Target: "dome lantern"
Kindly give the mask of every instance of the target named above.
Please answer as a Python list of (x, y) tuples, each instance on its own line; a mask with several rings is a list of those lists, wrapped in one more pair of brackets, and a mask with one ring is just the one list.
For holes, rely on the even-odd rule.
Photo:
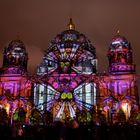
[(69, 22), (67, 26), (68, 30), (75, 30), (75, 26), (71, 17), (69, 20)]

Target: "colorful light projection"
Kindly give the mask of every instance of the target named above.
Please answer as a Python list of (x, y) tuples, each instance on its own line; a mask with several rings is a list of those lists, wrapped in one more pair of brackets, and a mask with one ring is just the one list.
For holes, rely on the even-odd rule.
[[(119, 116), (120, 110), (121, 110), (124, 112), (126, 120), (128, 120), (129, 119), (131, 110), (136, 111), (138, 110), (138, 97), (136, 89), (136, 78), (134, 72), (135, 74), (135, 65), (133, 64), (132, 49), (130, 44), (126, 38), (118, 34), (115, 36), (114, 36), (111, 42), (111, 44), (108, 51), (109, 69), (109, 74), (111, 74), (107, 77), (104, 76), (103, 86), (105, 87), (101, 89), (104, 90), (104, 94), (102, 98), (103, 102), (102, 106), (103, 106), (105, 113), (107, 117), (110, 117), (109, 113), (110, 114), (112, 114), (115, 116)], [(119, 118), (116, 119), (119, 120)]]
[(20, 40), (13, 40), (9, 43), (8, 47), (5, 48), (3, 58), (3, 67), (13, 67), (18, 66), (23, 67), (23, 69), (27, 70), (27, 65), (28, 55), (26, 51), (26, 49), (24, 43)]
[(12, 40), (9, 45), (5, 48), (3, 58), (3, 66), (0, 70), (0, 103), (1, 107), (5, 108), (10, 118), (11, 116), (11, 124), (13, 120), (13, 116), (15, 112), (18, 108), (22, 108), (28, 112), (28, 110), (29, 106), (33, 106), (32, 105), (29, 99), (31, 96), (31, 82), (28, 77), (27, 70), (27, 65), (28, 55), (26, 51), (25, 47), (22, 41), (18, 40)]
[[(32, 105), (29, 99), (29, 98), (31, 95), (31, 83), (29, 83), (29, 81), (26, 83), (21, 83), (24, 85), (19, 84), (20, 81), (15, 81), (12, 83), (11, 81), (7, 82), (4, 82), (4, 81), (0, 83), (1, 85), (2, 83), (3, 87), (1, 86), (3, 92), (2, 93), (0, 96), (0, 103), (1, 107), (6, 109), (8, 116), (11, 117), (11, 122), (12, 124), (13, 116), (13, 115), (17, 109), (21, 107), (28, 112), (28, 107), (29, 109), (28, 105), (29, 106), (31, 107)], [(4, 80), (4, 79), (5, 78), (1, 79)]]
[(131, 115), (131, 111), (137, 112), (138, 110), (138, 98), (136, 86), (136, 80), (134, 75), (132, 74), (125, 74), (123, 75), (114, 75), (104, 76), (102, 84), (100, 87), (100, 93), (103, 92), (101, 99), (100, 108), (103, 108), (105, 116), (107, 121), (111, 121), (112, 118), (112, 120), (115, 119), (111, 117), (112, 115), (116, 116), (116, 121), (118, 121), (122, 110), (125, 115), (125, 121), (129, 120), (129, 119)]
[[(42, 89), (42, 93), (48, 93), (46, 98), (44, 94), (41, 98), (41, 100), (37, 97), (37, 93), (35, 96), (38, 98), (34, 101), (37, 105), (42, 104), (43, 106), (46, 102), (47, 109), (53, 110), (53, 113), (56, 118), (65, 118), (66, 116), (74, 118), (76, 113), (76, 110), (86, 109), (88, 110), (93, 107), (93, 96), (96, 96), (96, 90), (91, 89), (93, 88), (91, 87), (95, 85), (91, 83), (85, 83), (89, 77), (91, 75), (96, 73), (96, 56), (95, 49), (91, 44), (89, 40), (82, 34), (78, 32), (73, 28), (69, 28), (69, 29), (59, 34), (51, 41), (50, 45), (47, 50), (46, 50), (43, 58), (43, 62), (40, 65), (38, 69), (38, 75), (42, 75), (40, 79), (46, 86)], [(35, 90), (35, 92), (39, 91), (39, 97), (41, 94), (40, 90), (41, 85), (36, 85)], [(72, 23), (69, 24), (73, 27)], [(82, 96), (79, 99), (78, 96)], [(54, 105), (56, 102), (56, 106)], [(46, 91), (47, 88), (47, 92)]]
[[(45, 103), (44, 100), (43, 96), (44, 90), (44, 86), (42, 85), (37, 85), (39, 90), (40, 90), (39, 98), (39, 102), (38, 106), (40, 106), (43, 110), (42, 106), (47, 106), (47, 110), (49, 111), (53, 109), (51, 108), (54, 108), (55, 101), (57, 105), (56, 107), (58, 108), (55, 110), (55, 117), (59, 118), (59, 119), (63, 117), (64, 119), (65, 113), (62, 111), (66, 110), (70, 112), (65, 115), (73, 118), (74, 117), (75, 117), (74, 113), (71, 112), (76, 112), (77, 109), (82, 111), (82, 109), (89, 110), (93, 107), (93, 104), (96, 104), (96, 84), (88, 83), (84, 83), (89, 76), (90, 75), (81, 75), (81, 79), (79, 83), (73, 78), (72, 77), (70, 78), (71, 75), (69, 74), (61, 74), (60, 78), (59, 75), (55, 74), (55, 77), (53, 74), (53, 78), (51, 75), (51, 78), (45, 78), (46, 76), (42, 78), (43, 80), (41, 81), (46, 82), (47, 82), (47, 85), (53, 85), (53, 86), (49, 86), (45, 88), (47, 88), (47, 97)], [(59, 82), (52, 82), (58, 79), (61, 79)], [(76, 74), (76, 77), (80, 77), (80, 75)], [(49, 83), (50, 81), (46, 79), (51, 79), (51, 83)], [(64, 78), (68, 78), (67, 80)], [(54, 83), (56, 83), (56, 87), (55, 84), (53, 84)], [(82, 93), (86, 93), (85, 95)], [(69, 106), (68, 108), (65, 106)], [(66, 107), (67, 109), (64, 108)], [(36, 103), (36, 100), (35, 101)], [(54, 114), (54, 111), (53, 112)]]
[(131, 73), (135, 72), (135, 65), (133, 64), (132, 49), (130, 44), (126, 38), (118, 34), (115, 36), (114, 36), (111, 42), (111, 44), (108, 52), (109, 66), (109, 72), (114, 73)]

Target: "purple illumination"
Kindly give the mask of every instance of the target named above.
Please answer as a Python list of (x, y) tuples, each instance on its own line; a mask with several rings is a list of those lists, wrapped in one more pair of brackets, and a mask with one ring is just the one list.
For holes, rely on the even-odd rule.
[(132, 49), (130, 45), (130, 44), (125, 37), (121, 36), (119, 34), (117, 35), (113, 38), (108, 52), (109, 66), (109, 72), (115, 74), (119, 73), (121, 74), (126, 73), (130, 73), (135, 72), (135, 65), (133, 64)]
[[(109, 66), (109, 74), (96, 74), (96, 54), (94, 46), (92, 46), (90, 42), (86, 37), (86, 36), (74, 30), (73, 24), (71, 28), (57, 35), (51, 42), (48, 48), (45, 52), (43, 59), (40, 65), (38, 65), (37, 76), (32, 77), (28, 77), (27, 69), (27, 65), (28, 55), (25, 47), (23, 43), (19, 40), (15, 40), (11, 42), (7, 48), (5, 48), (3, 66), (0, 70), (0, 104), (10, 113), (10, 112), (14, 113), (15, 110), (21, 107), (23, 107), (26, 112), (30, 115), (29, 108), (31, 108), (31, 104), (29, 100), (31, 96), (31, 88), (34, 83), (34, 100), (35, 107), (41, 108), (41, 112), (42, 111), (48, 110), (53, 113), (54, 120), (59, 118), (63, 119), (71, 117), (71, 118), (75, 118), (76, 112), (81, 111), (85, 113), (85, 116), (90, 112), (92, 116), (92, 109), (93, 111), (95, 106), (97, 114), (99, 110), (108, 118), (105, 120), (109, 120), (114, 114), (118, 114), (122, 110), (125, 114), (127, 120), (130, 116), (130, 113), (132, 109), (136, 110), (138, 108), (137, 97), (137, 90), (135, 84), (135, 65), (133, 64), (132, 53), (132, 49), (130, 43), (125, 39), (127, 38), (117, 35), (112, 39), (108, 52)], [(34, 81), (27, 80), (30, 78)]]
[(18, 40), (14, 40), (5, 48), (4, 52), (3, 61), (3, 66), (0, 70), (0, 80), (1, 78), (0, 87), (1, 94), (0, 101), (0, 106), (1, 104), (3, 108), (5, 108), (9, 116), (11, 116), (11, 125), (12, 123), (13, 115), (18, 108), (23, 107), (26, 112), (28, 113), (29, 109), (28, 111), (29, 105), (31, 108), (31, 102), (30, 104), (29, 99), (31, 95), (31, 81), (28, 80), (27, 70), (27, 66), (28, 54), (26, 53), (26, 49), (22, 41)]

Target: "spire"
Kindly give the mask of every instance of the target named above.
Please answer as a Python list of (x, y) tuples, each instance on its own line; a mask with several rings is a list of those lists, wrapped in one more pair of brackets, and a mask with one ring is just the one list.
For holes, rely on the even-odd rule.
[(120, 30), (117, 30), (117, 35), (120, 35)]
[(68, 30), (74, 30), (75, 29), (75, 25), (74, 25), (71, 17), (69, 20), (69, 22), (67, 26)]

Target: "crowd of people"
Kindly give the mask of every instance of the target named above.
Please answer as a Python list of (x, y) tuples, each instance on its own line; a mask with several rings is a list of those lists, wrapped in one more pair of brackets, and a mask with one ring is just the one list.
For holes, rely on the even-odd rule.
[(96, 124), (92, 122), (90, 123), (79, 123), (75, 120), (73, 120), (73, 121), (65, 123), (60, 121), (55, 122), (51, 124), (45, 125), (28, 125), (18, 124), (14, 124), (11, 126), (3, 124), (0, 125), (0, 140), (36, 140), (34, 139), (43, 140), (136, 140), (140, 138), (140, 125), (132, 125), (124, 124), (108, 125), (103, 123), (101, 124)]

